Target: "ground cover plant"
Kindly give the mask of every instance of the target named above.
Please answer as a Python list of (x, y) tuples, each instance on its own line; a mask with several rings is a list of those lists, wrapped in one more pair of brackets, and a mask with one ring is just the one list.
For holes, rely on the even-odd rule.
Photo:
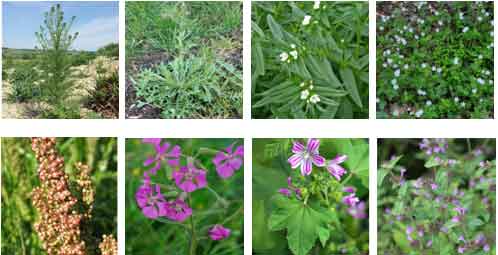
[(126, 147), (126, 254), (133, 254), (237, 254), (243, 254), (243, 168), (244, 152), (242, 139), (169, 139), (151, 138), (149, 139), (127, 139)]
[(384, 139), (379, 141), (378, 197), (378, 253), (383, 255), (398, 254), (464, 254), (473, 255), (496, 254), (495, 234), (496, 214), (496, 182), (495, 139)]
[(253, 144), (253, 170), (252, 181), (253, 189), (252, 228), (253, 234), (252, 239), (253, 254), (292, 254), (296, 255), (315, 254), (368, 254), (368, 174), (369, 168), (368, 159), (369, 151), (367, 139), (254, 139)]
[(1, 253), (26, 255), (31, 254), (44, 254), (117, 255), (117, 139), (110, 138), (2, 138), (2, 166), (1, 170), (2, 178), (2, 232)]
[(493, 93), (494, 89), (493, 74), (494, 25), (493, 10), (493, 2), (478, 1), (474, 2), (380, 2), (377, 6), (377, 118), (493, 118)]
[(252, 118), (367, 118), (368, 114), (368, 3), (364, 2), (254, 2), (252, 13)]
[[(118, 55), (116, 43), (108, 43), (112, 36), (108, 30), (116, 28), (116, 42), (117, 40), (117, 17), (108, 17), (113, 11), (105, 11), (106, 18), (100, 18), (100, 13), (92, 14), (95, 7), (87, 7), (88, 3), (82, 2), (76, 4), (72, 3), (54, 4), (47, 2), (41, 2), (49, 11), (40, 14), (40, 8), (32, 3), (14, 4), (7, 3), (4, 7), (4, 12), (8, 13), (4, 27), (7, 46), (2, 52), (3, 64), (3, 118), (117, 118), (118, 112)], [(117, 14), (117, 4), (110, 2), (99, 4), (106, 10), (114, 10)], [(108, 24), (102, 24), (103, 28), (94, 33), (90, 25), (96, 25), (89, 18)], [(19, 13), (27, 13), (30, 17), (21, 26), (17, 15)], [(34, 41), (34, 45), (29, 44), (30, 39)], [(24, 27), (20, 30), (15, 30), (20, 26)], [(99, 36), (106, 36), (101, 41)], [(71, 16), (68, 13), (82, 16)], [(79, 10), (75, 11), (76, 6)]]
[(238, 2), (128, 2), (126, 6), (126, 49), (127, 53), (126, 100), (126, 118), (242, 118), (242, 3)]

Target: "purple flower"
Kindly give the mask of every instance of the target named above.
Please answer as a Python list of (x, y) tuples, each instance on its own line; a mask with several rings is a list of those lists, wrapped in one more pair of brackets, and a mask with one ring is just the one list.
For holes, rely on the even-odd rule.
[(213, 240), (221, 240), (226, 238), (229, 237), (231, 232), (230, 229), (226, 228), (225, 228), (221, 225), (218, 224), (209, 230), (209, 232), (210, 238)]
[(343, 188), (343, 191), (349, 193), (354, 193), (356, 192), (356, 188), (351, 186), (347, 186)]
[(334, 176), (338, 181), (340, 181), (342, 176), (346, 173), (346, 169), (343, 168), (340, 164), (346, 161), (348, 157), (345, 155), (337, 155), (335, 158), (329, 161), (326, 167), (330, 174)]
[(405, 231), (407, 235), (409, 235), (414, 231), (413, 227), (409, 226), (407, 226), (406, 229), (406, 231)]
[(490, 251), (490, 246), (487, 244), (486, 243), (483, 247), (483, 250), (486, 252)]
[(365, 219), (367, 216), (365, 209), (366, 209), (365, 202), (362, 201), (355, 205), (352, 205), (352, 206), (348, 208), (348, 212), (353, 218), (360, 219)]
[(431, 247), (433, 242), (432, 240), (428, 240), (426, 244), (426, 247)]
[(155, 163), (154, 168), (150, 169), (150, 173), (155, 175), (158, 169), (160, 169), (162, 160), (165, 160), (169, 165), (174, 167), (179, 165), (179, 158), (181, 154), (181, 148), (176, 144), (168, 153), (168, 149), (172, 146), (166, 142), (161, 145), (161, 138), (145, 138), (142, 143), (148, 143), (154, 145), (155, 150), (157, 155), (149, 156), (144, 163), (144, 166), (148, 166)]
[(449, 166), (453, 166), (458, 162), (454, 159), (450, 159), (449, 158), (448, 163)]
[(460, 235), (458, 238), (459, 243), (460, 241), (465, 242), (465, 239), (463, 235)]
[(312, 166), (313, 164), (319, 167), (325, 166), (325, 159), (319, 155), (319, 149), (320, 141), (317, 139), (308, 139), (307, 145), (306, 147), (300, 143), (296, 141), (293, 142), (292, 152), (294, 153), (288, 160), (293, 170), (294, 169), (300, 166), (301, 168), (301, 174), (304, 176), (310, 175), (312, 171)]
[(424, 138), (420, 144), (419, 142), (419, 148), (424, 151), (427, 155), (431, 155), (434, 153), (445, 153), (448, 146), (447, 140), (442, 138), (434, 139), (430, 139)]
[(177, 186), (181, 189), (186, 192), (192, 192), (196, 190), (204, 187), (207, 185), (206, 176), (206, 171), (202, 170), (196, 168), (193, 163), (189, 162), (187, 166), (182, 166), (176, 171), (174, 171), (172, 175), (174, 179)]
[(458, 206), (453, 209), (460, 215), (464, 215), (466, 211), (466, 209), (462, 207)]
[(461, 222), (460, 221), (460, 217), (459, 216), (456, 216), (452, 217), (451, 221), (455, 223)]
[(347, 205), (351, 207), (355, 205), (359, 202), (359, 198), (353, 193), (353, 194), (348, 195), (344, 197), (343, 198), (342, 202)]
[(285, 196), (290, 197), (291, 195), (291, 191), (289, 189), (285, 188), (282, 188), (278, 190), (278, 192)]
[(230, 177), (234, 174), (234, 171), (239, 170), (243, 164), (244, 151), (243, 146), (238, 146), (233, 152), (233, 145), (231, 145), (224, 150), (226, 151), (219, 151), (213, 159), (213, 163), (215, 164), (216, 168), (218, 174), (221, 178), (226, 179)]
[(459, 254), (463, 254), (465, 251), (466, 250), (465, 247), (461, 246), (459, 247), (458, 248), (458, 252)]
[(436, 190), (438, 187), (439, 186), (435, 183), (431, 183), (431, 188), (432, 190)]
[(165, 207), (167, 212), (165, 216), (170, 219), (175, 221), (182, 222), (192, 214), (192, 210), (183, 200), (179, 199), (167, 204)]
[(439, 229), (443, 232), (446, 233), (448, 233), (449, 229), (447, 227), (443, 226)]
[(161, 193), (159, 185), (155, 185), (155, 190), (150, 186), (146, 184), (140, 186), (137, 191), (135, 195), (136, 201), (138, 205), (141, 209), (143, 214), (148, 218), (155, 219), (166, 214), (165, 206), (169, 205), (168, 204), (164, 197)]

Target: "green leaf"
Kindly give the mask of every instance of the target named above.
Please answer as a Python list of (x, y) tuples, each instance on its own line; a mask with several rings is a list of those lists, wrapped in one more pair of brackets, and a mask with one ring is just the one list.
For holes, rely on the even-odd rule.
[(381, 186), (384, 179), (389, 172), (387, 169), (379, 169), (377, 173), (377, 184), (379, 188)]
[(468, 224), (469, 228), (474, 230), (478, 227), (484, 224), (484, 222), (478, 218), (474, 218), (472, 219), (468, 222)]
[(265, 69), (264, 58), (261, 46), (259, 43), (254, 44), (253, 57), (255, 67), (254, 74), (259, 75), (264, 75), (265, 73)]
[(361, 108), (363, 107), (360, 96), (358, 90), (354, 75), (351, 69), (349, 68), (340, 68), (340, 74), (343, 81), (343, 83), (348, 91), (353, 101)]
[(265, 211), (264, 202), (263, 200), (253, 200), (252, 205), (253, 203), (252, 216), (252, 247), (256, 250), (267, 250), (272, 248), (275, 246), (275, 242), (272, 236), (267, 227)]
[(391, 168), (392, 170), (403, 156), (397, 156), (397, 157), (391, 160), (386, 163), (383, 164), (382, 167), (390, 170)]
[(441, 163), (440, 159), (436, 160), (437, 157), (433, 156), (424, 164), (424, 167), (429, 168), (435, 167), (440, 165)]
[(325, 247), (327, 242), (330, 237), (330, 230), (326, 228), (320, 227), (318, 229), (318, 233), (319, 239), (323, 247)]
[(283, 37), (283, 30), (281, 26), (276, 22), (272, 16), (273, 15), (268, 14), (267, 17), (267, 22), (271, 32), (274, 38), (279, 42), (283, 44), (284, 44)]

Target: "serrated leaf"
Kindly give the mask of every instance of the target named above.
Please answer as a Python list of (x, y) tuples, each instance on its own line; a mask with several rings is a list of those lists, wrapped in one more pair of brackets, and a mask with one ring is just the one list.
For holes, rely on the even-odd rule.
[(343, 81), (343, 83), (350, 95), (354, 103), (360, 107), (361, 108), (363, 107), (360, 96), (358, 90), (354, 75), (351, 69), (349, 68), (340, 68), (339, 72)]

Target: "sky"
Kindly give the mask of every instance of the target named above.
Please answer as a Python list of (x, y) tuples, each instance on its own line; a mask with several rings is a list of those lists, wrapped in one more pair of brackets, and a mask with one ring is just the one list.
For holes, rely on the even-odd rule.
[(76, 16), (76, 20), (73, 24), (71, 31), (80, 33), (78, 37), (73, 44), (72, 49), (77, 50), (82, 50), (93, 51), (112, 42), (117, 43), (119, 39), (118, 18), (118, 14), (119, 10), (117, 1), (81, 2), (83, 1), (65, 2), (49, 1), (51, 2), (3, 2), (3, 47), (22, 49), (32, 49), (37, 45), (35, 34), (44, 20), (44, 13), (50, 10), (51, 6), (60, 3), (63, 11), (65, 20), (70, 20), (71, 16)]

